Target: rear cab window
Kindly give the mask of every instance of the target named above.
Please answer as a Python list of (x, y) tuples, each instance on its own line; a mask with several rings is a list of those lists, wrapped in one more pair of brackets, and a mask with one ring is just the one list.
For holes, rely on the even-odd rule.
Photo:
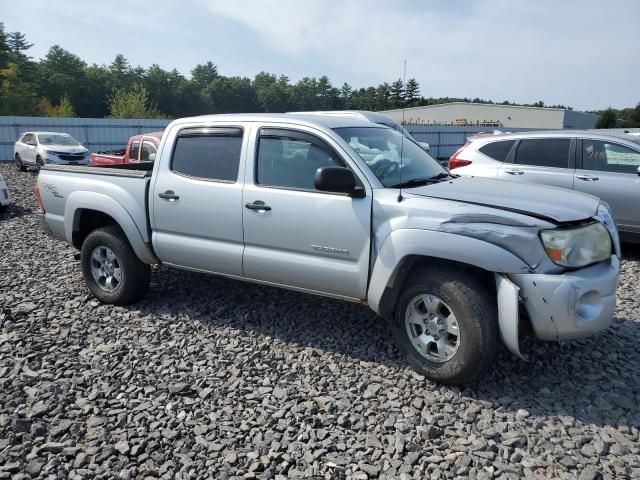
[(571, 148), (571, 138), (539, 138), (535, 139), (521, 139), (516, 148), (514, 163), (521, 165), (527, 165), (544, 167), (563, 168), (569, 168), (569, 156)]
[(511, 149), (515, 143), (515, 140), (501, 140), (488, 143), (483, 146), (479, 148), (479, 151), (485, 155), (497, 161), (501, 162), (505, 162), (509, 153)]
[(236, 127), (217, 127), (213, 128), (188, 128), (180, 131), (176, 140), (170, 166), (172, 172), (187, 176), (206, 180), (235, 183), (238, 178), (240, 159), (243, 137), (243, 129)]
[(129, 154), (129, 159), (137, 162), (139, 159), (140, 145), (140, 141), (138, 140), (134, 140), (136, 141), (132, 141)]

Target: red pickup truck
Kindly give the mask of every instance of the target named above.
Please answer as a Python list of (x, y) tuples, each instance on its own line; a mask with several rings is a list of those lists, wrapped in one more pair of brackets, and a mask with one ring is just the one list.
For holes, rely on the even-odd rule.
[(163, 134), (163, 131), (148, 133), (132, 136), (129, 140), (125, 149), (104, 151), (91, 154), (90, 163), (94, 165), (106, 165), (125, 164), (143, 162), (151, 162), (155, 160), (156, 153)]

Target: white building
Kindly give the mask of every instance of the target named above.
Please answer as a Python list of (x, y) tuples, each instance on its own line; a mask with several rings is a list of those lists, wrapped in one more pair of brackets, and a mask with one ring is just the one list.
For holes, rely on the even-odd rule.
[(424, 106), (402, 109), (389, 110), (381, 112), (399, 122), (415, 124), (476, 125), (491, 127), (516, 128), (553, 129), (576, 128), (594, 128), (600, 116), (593, 114), (556, 108), (528, 107), (520, 106), (459, 102)]

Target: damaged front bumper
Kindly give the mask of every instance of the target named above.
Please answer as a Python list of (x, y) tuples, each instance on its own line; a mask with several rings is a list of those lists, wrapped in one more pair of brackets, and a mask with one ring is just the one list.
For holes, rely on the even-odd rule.
[(519, 329), (519, 308), (521, 304), (526, 311), (536, 336), (543, 340), (567, 340), (585, 337), (607, 328), (611, 324), (616, 304), (615, 293), (619, 277), (620, 263), (617, 256), (612, 256), (608, 261), (577, 270), (559, 274), (495, 274), (498, 293), (499, 321), (503, 341), (511, 352), (521, 357), (518, 341)]

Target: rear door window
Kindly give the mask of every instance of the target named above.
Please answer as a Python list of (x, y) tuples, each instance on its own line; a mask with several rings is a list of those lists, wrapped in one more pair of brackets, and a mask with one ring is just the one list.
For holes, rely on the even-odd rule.
[(480, 152), (495, 160), (502, 162), (506, 160), (507, 156), (515, 142), (515, 140), (506, 140), (500, 141), (491, 142), (483, 146), (479, 150)]
[(241, 128), (224, 128), (202, 129), (187, 129), (181, 132), (176, 140), (171, 166), (172, 171), (180, 174), (203, 179), (230, 182), (237, 182), (243, 135)]
[(597, 140), (585, 139), (582, 142), (582, 157), (583, 169), (598, 171), (637, 174), (640, 167), (640, 152), (619, 144)]
[(546, 167), (565, 168), (569, 168), (569, 155), (571, 143), (571, 139), (567, 138), (556, 139), (552, 138), (544, 138), (542, 139), (524, 139), (519, 142), (516, 152), (515, 159), (515, 164)]

